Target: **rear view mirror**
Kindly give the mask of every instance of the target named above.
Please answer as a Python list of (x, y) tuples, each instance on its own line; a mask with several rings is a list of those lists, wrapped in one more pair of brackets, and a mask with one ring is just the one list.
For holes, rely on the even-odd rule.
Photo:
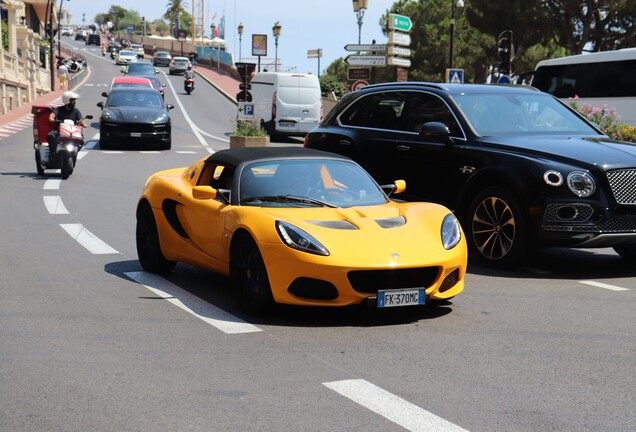
[(428, 122), (423, 124), (420, 130), (419, 134), (421, 138), (427, 141), (442, 142), (449, 144), (452, 144), (453, 142), (450, 135), (450, 131), (448, 127), (443, 123), (439, 122)]

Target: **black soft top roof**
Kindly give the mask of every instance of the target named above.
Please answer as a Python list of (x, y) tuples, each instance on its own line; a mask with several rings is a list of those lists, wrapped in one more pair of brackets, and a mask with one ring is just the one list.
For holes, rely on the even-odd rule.
[(206, 159), (206, 163), (220, 164), (230, 166), (237, 166), (243, 163), (257, 160), (273, 158), (285, 158), (310, 157), (333, 158), (347, 160), (351, 160), (344, 156), (333, 153), (301, 147), (247, 147), (243, 148), (221, 150), (211, 155)]

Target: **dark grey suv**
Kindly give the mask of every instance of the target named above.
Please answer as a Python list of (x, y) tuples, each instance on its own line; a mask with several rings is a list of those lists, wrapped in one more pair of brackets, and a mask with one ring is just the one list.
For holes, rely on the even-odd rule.
[(325, 118), (321, 125), (306, 135), (304, 146), (343, 154), (357, 161), (382, 185), (400, 179), (406, 180), (406, 191), (400, 196), (408, 199), (438, 202), (454, 210), (462, 222), (472, 254), (492, 266), (518, 265), (531, 246), (612, 247), (623, 257), (636, 260), (636, 144), (612, 140), (570, 108), (550, 95), (529, 87), (511, 86), (403, 82), (373, 85), (345, 96)]

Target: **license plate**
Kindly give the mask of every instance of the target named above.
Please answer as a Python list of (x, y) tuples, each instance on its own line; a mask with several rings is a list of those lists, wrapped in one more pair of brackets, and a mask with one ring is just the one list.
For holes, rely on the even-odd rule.
[(130, 137), (141, 137), (141, 133), (132, 132), (130, 135), (132, 136)]
[(293, 122), (284, 121), (280, 121), (279, 123), (279, 127), (285, 127), (289, 128), (291, 127), (295, 127), (296, 124)]
[(380, 308), (405, 306), (425, 304), (425, 293), (423, 288), (418, 289), (387, 290), (378, 290), (377, 301), (377, 307)]

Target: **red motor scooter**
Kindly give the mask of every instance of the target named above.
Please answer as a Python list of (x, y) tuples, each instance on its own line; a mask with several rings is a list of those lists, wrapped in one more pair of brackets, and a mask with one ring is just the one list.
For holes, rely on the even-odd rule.
[[(75, 124), (72, 120), (66, 120), (63, 122), (56, 122), (53, 124), (49, 122), (49, 117), (52, 110), (51, 106), (32, 106), (33, 122), (33, 131), (35, 155), (36, 168), (38, 175), (42, 176), (45, 169), (60, 169), (61, 173), (62, 179), (66, 179), (72, 174), (77, 158), (78, 153), (84, 145), (83, 127)], [(47, 138), (49, 132), (56, 126), (59, 132), (59, 139), (55, 154), (51, 156)], [(93, 115), (86, 115), (84, 119), (92, 119)]]
[(194, 89), (194, 80), (191, 78), (185, 78), (184, 83), (184, 89), (189, 96)]

